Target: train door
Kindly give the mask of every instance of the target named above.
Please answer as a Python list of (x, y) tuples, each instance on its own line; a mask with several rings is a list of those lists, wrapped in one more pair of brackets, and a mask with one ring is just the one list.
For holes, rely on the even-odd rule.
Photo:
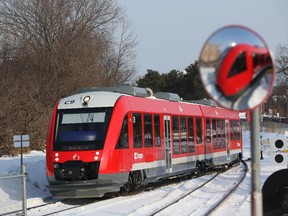
[(164, 116), (164, 134), (165, 152), (165, 156), (166, 172), (171, 172), (172, 170), (172, 158), (171, 143), (171, 139), (170, 120), (170, 116)]
[(225, 120), (225, 137), (226, 141), (225, 139), (227, 150), (227, 161), (230, 161), (230, 146), (229, 131), (229, 120)]

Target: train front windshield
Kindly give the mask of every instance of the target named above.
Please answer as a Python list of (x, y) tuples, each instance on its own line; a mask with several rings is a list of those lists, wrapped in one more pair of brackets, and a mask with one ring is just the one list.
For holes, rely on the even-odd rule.
[(87, 109), (58, 110), (55, 131), (54, 150), (59, 151), (63, 151), (94, 150), (103, 149), (103, 147), (110, 118), (112, 109), (87, 108)]

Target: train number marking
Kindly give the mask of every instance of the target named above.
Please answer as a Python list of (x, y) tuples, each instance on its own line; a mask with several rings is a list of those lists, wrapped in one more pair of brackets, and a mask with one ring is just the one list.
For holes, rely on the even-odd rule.
[(72, 104), (76, 101), (74, 100), (67, 100), (69, 101), (65, 101), (64, 104), (68, 105), (71, 104)]

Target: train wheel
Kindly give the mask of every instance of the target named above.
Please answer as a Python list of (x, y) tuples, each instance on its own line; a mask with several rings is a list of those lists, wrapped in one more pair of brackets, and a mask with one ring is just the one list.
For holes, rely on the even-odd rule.
[(127, 182), (125, 185), (120, 188), (120, 195), (127, 195), (129, 193), (131, 189), (129, 184)]
[(120, 188), (120, 195), (127, 195), (131, 190), (131, 185), (133, 184), (132, 180), (131, 175), (129, 175), (128, 182)]
[(207, 169), (206, 165), (204, 161), (197, 161), (197, 167), (199, 175), (198, 176), (204, 175), (207, 171)]
[(130, 172), (128, 180), (128, 182), (120, 188), (120, 195), (126, 195), (131, 191), (136, 189), (141, 183), (142, 179), (141, 172), (139, 171), (133, 171), (135, 172)]

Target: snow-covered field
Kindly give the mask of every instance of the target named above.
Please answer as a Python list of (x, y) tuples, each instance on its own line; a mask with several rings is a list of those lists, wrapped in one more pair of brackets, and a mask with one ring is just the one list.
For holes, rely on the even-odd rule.
[[(94, 203), (84, 207), (55, 215), (105, 215), (109, 216), (114, 215), (149, 215), (151, 211), (155, 206), (165, 201), (164, 197), (172, 199), (176, 197), (178, 193), (180, 193), (196, 185), (202, 179), (193, 179), (181, 183), (147, 192), (129, 196), (113, 198), (99, 203)], [(28, 207), (42, 204), (52, 196), (46, 188), (47, 182), (45, 174), (45, 153), (36, 151), (32, 151), (30, 154), (24, 155), (24, 162), (28, 173), (27, 180), (27, 199)], [(249, 171), (246, 178), (237, 190), (229, 199), (226, 205), (219, 208), (216, 215), (228, 216), (235, 215), (250, 215), (250, 208), (251, 172)], [(0, 215), (9, 212), (20, 210), (22, 206), (21, 183), (21, 178), (5, 179), (0, 179)], [(210, 195), (207, 192), (201, 199), (189, 198), (186, 203), (182, 207), (172, 208), (164, 213), (167, 215), (201, 215), (201, 212), (194, 211), (189, 211), (189, 206), (197, 209), (197, 206), (209, 206), (206, 202)], [(0, 176), (15, 175), (19, 174), (20, 170), (20, 157), (5, 157), (0, 159)], [(287, 167), (274, 165), (270, 159), (270, 148), (264, 147), (264, 158), (261, 162), (261, 183), (263, 184), (269, 175), (278, 170)], [(243, 132), (244, 154), (244, 158), (250, 158), (250, 132)], [(44, 207), (42, 211), (28, 211), (28, 215), (43, 215), (50, 209), (60, 205), (64, 207), (67, 204), (59, 203)], [(262, 133), (262, 140), (284, 137), (284, 134)], [(213, 188), (226, 187), (225, 181), (219, 183), (219, 180), (217, 184), (210, 186)], [(230, 171), (233, 177), (233, 172), (237, 173), (240, 170), (236, 168)], [(228, 173), (224, 178), (229, 178)]]

